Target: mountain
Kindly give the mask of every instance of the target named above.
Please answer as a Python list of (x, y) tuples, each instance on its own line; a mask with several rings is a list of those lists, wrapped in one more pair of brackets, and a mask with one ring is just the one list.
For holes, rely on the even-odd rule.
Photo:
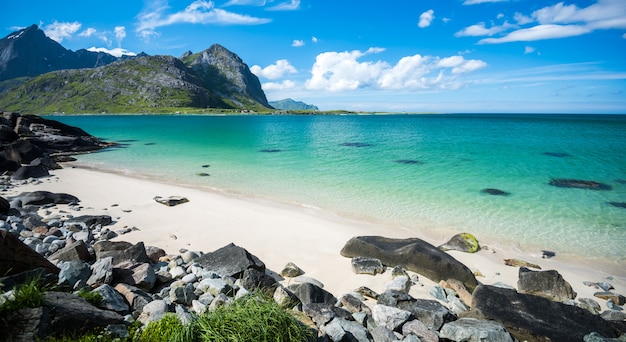
[(275, 101), (270, 101), (269, 104), (273, 107), (277, 109), (288, 110), (298, 110), (317, 111), (319, 110), (317, 106), (313, 105), (310, 105), (300, 101), (295, 101), (292, 99), (288, 98), (283, 100)]
[(271, 108), (261, 87), (259, 79), (250, 71), (248, 66), (242, 61), (240, 57), (218, 44), (214, 44), (209, 48), (199, 53), (193, 54), (186, 53), (181, 57), (185, 64), (203, 81), (206, 88), (213, 90), (237, 104), (237, 103), (244, 107), (250, 98), (267, 108)]
[(65, 48), (55, 41), (46, 36), (44, 32), (35, 25), (15, 32), (0, 40), (0, 81), (22, 77), (32, 77), (56, 70), (98, 67), (109, 64), (117, 60), (114, 56), (101, 52), (93, 52), (82, 49), (75, 52)]
[(0, 107), (6, 110), (39, 113), (63, 112), (68, 113), (98, 113), (103, 112), (116, 113), (173, 112), (179, 109), (221, 108), (228, 109), (266, 110), (271, 108), (267, 102), (258, 80), (241, 61), (236, 55), (220, 46), (213, 46), (199, 54), (190, 56), (201, 56), (187, 59), (188, 66), (179, 59), (171, 56), (147, 56), (121, 60), (102, 67), (55, 71), (30, 79), (16, 87), (0, 94)]

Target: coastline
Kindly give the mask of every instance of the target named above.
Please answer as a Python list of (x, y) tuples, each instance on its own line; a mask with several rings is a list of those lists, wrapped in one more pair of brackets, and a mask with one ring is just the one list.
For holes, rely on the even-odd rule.
[[(231, 243), (241, 246), (264, 261), (268, 269), (277, 273), (289, 262), (293, 262), (305, 271), (305, 276), (320, 280), (327, 290), (334, 294), (348, 293), (363, 285), (380, 292), (391, 279), (391, 271), (375, 276), (353, 274), (350, 259), (340, 255), (339, 251), (351, 237), (363, 235), (377, 235), (394, 238), (418, 237), (436, 246), (444, 242), (406, 230), (343, 218), (324, 210), (239, 196), (206, 189), (201, 189), (83, 167), (78, 164), (66, 164), (64, 169), (51, 171), (51, 176), (41, 179), (41, 183), (20, 185), (5, 195), (11, 196), (21, 192), (41, 190), (68, 193), (78, 197), (83, 208), (80, 212), (69, 212), (73, 215), (110, 215), (114, 221), (111, 230), (135, 227), (139, 229), (120, 236), (114, 240), (135, 243), (141, 241), (147, 246), (157, 246), (172, 254), (178, 254), (181, 249), (210, 252)], [(582, 284), (586, 281), (596, 282), (609, 281), (618, 293), (626, 293), (626, 276), (576, 261), (560, 259), (558, 255), (545, 260), (541, 256), (499, 246), (490, 247), (473, 254), (451, 251), (451, 255), (475, 272), (479, 272), (478, 281), (484, 284), (502, 283), (517, 288), (518, 268), (504, 265), (503, 259), (515, 258), (540, 265), (543, 270), (556, 269), (578, 294), (577, 298), (592, 298), (597, 289)], [(417, 298), (430, 298), (429, 291), (435, 283), (420, 275), (421, 286), (414, 286), (410, 294)], [(155, 196), (184, 196), (190, 201), (174, 207), (167, 207), (154, 201)], [(606, 310), (606, 301), (599, 301)]]

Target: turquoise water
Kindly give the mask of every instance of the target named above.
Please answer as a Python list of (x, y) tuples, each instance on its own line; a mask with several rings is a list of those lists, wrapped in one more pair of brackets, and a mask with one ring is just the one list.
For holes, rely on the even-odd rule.
[[(55, 116), (54, 119), (79, 127), (96, 136), (121, 143), (122, 147), (79, 157), (79, 161), (90, 166), (157, 178), (169, 181), (326, 209), (347, 217), (443, 236), (458, 232), (471, 232), (481, 241), (511, 245), (530, 251), (551, 250), (559, 254), (626, 262), (626, 209), (613, 206), (607, 202), (626, 202), (626, 116), (572, 115), (469, 115), (314, 116)], [(598, 181), (612, 186), (610, 191), (557, 188), (548, 184), (551, 178), (568, 178)], [(495, 196), (482, 193), (483, 188), (496, 188), (509, 192), (510, 196)]]

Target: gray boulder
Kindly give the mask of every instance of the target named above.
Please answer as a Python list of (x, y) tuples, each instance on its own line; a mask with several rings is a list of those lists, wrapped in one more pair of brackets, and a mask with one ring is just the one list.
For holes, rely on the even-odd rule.
[(145, 247), (143, 242), (139, 242), (134, 245), (128, 242), (120, 241), (99, 241), (93, 245), (94, 251), (97, 259), (101, 259), (107, 257), (113, 257), (113, 265), (123, 262), (131, 261), (137, 263), (149, 263), (150, 261), (146, 253)]
[(27, 271), (33, 270), (38, 268), (42, 268), (48, 273), (58, 274), (60, 270), (49, 261), (26, 245), (15, 236), (7, 231), (0, 231), (0, 275), (5, 276), (15, 275)]
[(147, 291), (151, 290), (156, 282), (156, 275), (153, 268), (147, 263), (135, 264), (131, 262), (129, 263), (122, 263), (113, 269), (114, 282), (124, 283), (135, 286)]
[(39, 178), (49, 176), (48, 169), (43, 165), (38, 165), (34, 166), (30, 165), (20, 166), (12, 175), (11, 178), (14, 180), (25, 180), (31, 178)]
[(571, 299), (575, 299), (576, 295), (571, 286), (556, 270), (540, 271), (533, 271), (524, 267), (519, 268), (518, 291), (521, 293), (531, 294), (544, 297), (556, 301), (564, 302)]
[(461, 318), (461, 319), (445, 324), (440, 331), (440, 338), (458, 342), (479, 342), (486, 341), (513, 342), (514, 340), (511, 336), (501, 324), (497, 322), (491, 321), (480, 320), (472, 318)]
[(421, 342), (438, 342), (439, 338), (437, 334), (433, 331), (429, 329), (425, 324), (418, 320), (413, 320), (404, 324), (402, 328), (402, 334), (405, 336), (413, 335), (418, 337)]
[(416, 299), (405, 293), (397, 291), (387, 291), (379, 295), (378, 300), (378, 304), (380, 304), (394, 307), (411, 312), (417, 319), (426, 325), (429, 329), (434, 331), (438, 330), (444, 323), (449, 322), (455, 319), (455, 317), (447, 308), (437, 301), (424, 299)]
[(73, 261), (61, 262), (56, 266), (60, 268), (58, 284), (68, 286), (74, 289), (79, 289), (87, 285), (87, 281), (91, 274), (90, 266), (82, 261), (78, 261)]
[(398, 339), (394, 332), (384, 326), (378, 326), (373, 329), (369, 330), (372, 336), (372, 340), (375, 342), (383, 342), (398, 341)]
[(543, 297), (533, 295), (517, 293), (515, 290), (486, 285), (479, 285), (473, 293), (473, 309), (462, 316), (471, 317), (483, 320), (493, 320), (499, 322), (516, 338), (521, 341), (525, 340), (532, 341), (581, 341), (585, 335), (596, 332), (604, 336), (613, 338), (618, 336), (619, 327), (611, 324), (600, 317), (592, 314), (587, 310), (575, 306), (553, 301)]
[(157, 321), (161, 319), (169, 310), (168, 304), (163, 300), (154, 300), (144, 306), (141, 314), (138, 319), (140, 321), (145, 324), (153, 321)]
[(280, 273), (281, 277), (287, 277), (292, 278), (300, 276), (304, 274), (304, 271), (299, 267), (295, 264), (289, 261)]
[(454, 279), (461, 280), (468, 289), (472, 290), (479, 284), (471, 270), (448, 254), (434, 246), (420, 239), (415, 238), (403, 239), (394, 239), (376, 236), (360, 236), (350, 239), (341, 250), (341, 255), (345, 257), (366, 257), (377, 258), (385, 265), (391, 267), (399, 265), (406, 269), (423, 275), (437, 282), (441, 280)]
[(255, 269), (261, 272), (265, 272), (265, 264), (255, 256), (251, 254), (243, 248), (235, 245), (231, 243), (213, 252), (205, 254), (196, 260), (205, 270), (217, 273), (222, 276), (231, 276), (236, 278), (240, 278), (244, 271), (249, 268)]
[(302, 311), (308, 316), (319, 326), (326, 324), (336, 317), (338, 317), (349, 320), (354, 320), (350, 312), (341, 308), (335, 306), (335, 305), (327, 303), (311, 303), (309, 304), (303, 305)]
[(83, 225), (90, 229), (94, 229), (94, 226), (99, 225), (104, 226), (112, 224), (112, 218), (107, 215), (84, 215), (82, 216), (75, 217), (68, 219), (65, 223), (66, 226), (73, 225), (77, 224), (82, 226)]
[(412, 316), (411, 312), (394, 307), (391, 307), (386, 305), (376, 304), (372, 309), (372, 317), (378, 326), (383, 326), (391, 331), (400, 330), (403, 324), (410, 320)]
[(379, 259), (374, 258), (362, 257), (354, 257), (351, 261), (352, 269), (355, 274), (366, 274), (373, 275), (382, 274), (385, 269), (382, 263)]
[(114, 288), (107, 284), (103, 284), (92, 291), (98, 292), (102, 296), (102, 301), (99, 306), (104, 309), (117, 312), (121, 314), (125, 314), (129, 312), (129, 306), (125, 301), (123, 296), (117, 292)]
[(245, 270), (241, 279), (241, 286), (246, 289), (252, 291), (258, 290), (269, 295), (273, 295), (278, 285), (277, 281), (272, 277), (263, 272), (251, 268)]
[(325, 325), (321, 327), (322, 332), (326, 334), (333, 341), (344, 341), (367, 342), (371, 341), (371, 336), (366, 328), (355, 322), (338, 317), (336, 317)]
[(114, 288), (119, 294), (123, 296), (125, 300), (131, 307), (131, 311), (136, 312), (142, 312), (144, 306), (153, 301), (152, 297), (149, 294), (138, 288), (127, 284), (119, 283)]
[(106, 257), (96, 261), (95, 263), (90, 266), (91, 270), (91, 275), (87, 281), (87, 285), (91, 286), (97, 284), (110, 284), (113, 278), (113, 257)]
[(332, 294), (318, 286), (311, 283), (304, 283), (300, 284), (291, 284), (288, 288), (300, 301), (304, 305), (314, 303), (319, 303), (334, 304), (338, 301)]
[(52, 254), (48, 259), (52, 261), (64, 261), (79, 260), (87, 262), (91, 261), (93, 259), (91, 255), (87, 246), (83, 240), (79, 240), (68, 244), (63, 248)]

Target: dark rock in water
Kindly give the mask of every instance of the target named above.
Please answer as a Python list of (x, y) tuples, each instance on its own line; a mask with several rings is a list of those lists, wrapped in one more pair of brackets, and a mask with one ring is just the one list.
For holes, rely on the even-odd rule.
[(626, 184), (626, 179), (616, 179), (615, 182), (622, 184)]
[(211, 175), (208, 173), (197, 173), (197, 176), (203, 177), (207, 177)]
[(282, 150), (280, 149), (263, 149), (259, 150), (259, 152), (268, 153), (273, 153), (282, 152)]
[(17, 169), (13, 174), (11, 178), (14, 180), (23, 180), (31, 178), (39, 178), (44, 177), (49, 175), (48, 169), (43, 165), (32, 166), (27, 164), (26, 166), (22, 166)]
[(454, 236), (447, 242), (437, 247), (443, 251), (451, 250), (455, 250), (468, 253), (474, 253), (480, 251), (480, 246), (476, 238), (472, 234), (466, 233), (461, 233)]
[(368, 143), (354, 142), (344, 142), (346, 143), (341, 143), (340, 146), (351, 147), (369, 147), (374, 145)]
[(499, 189), (491, 188), (486, 188), (481, 190), (481, 193), (498, 196), (506, 196), (510, 195), (510, 193)]
[(255, 269), (261, 272), (265, 272), (265, 264), (259, 259), (243, 248), (231, 243), (213, 252), (207, 253), (196, 260), (199, 264), (207, 270), (214, 272), (222, 276), (231, 276), (237, 278), (241, 276), (246, 269), (251, 268)]
[(152, 146), (157, 144), (155, 143), (151, 143), (153, 142), (149, 143), (146, 143), (143, 145), (148, 146)]
[(572, 305), (552, 301), (546, 298), (527, 294), (521, 294), (512, 289), (508, 289), (487, 285), (479, 285), (473, 293), (473, 306), (471, 311), (462, 315), (466, 317), (472, 317), (484, 320), (492, 320), (502, 323), (509, 332), (520, 341), (581, 341), (585, 335), (596, 332), (606, 337), (614, 338), (621, 334), (616, 332), (618, 327), (585, 309)]
[(574, 299), (576, 295), (571, 286), (556, 270), (538, 271), (533, 271), (521, 266), (519, 270), (519, 278), (517, 283), (519, 292), (522, 293), (531, 294), (544, 297), (554, 301), (564, 302), (570, 299)]
[(567, 153), (561, 152), (544, 152), (543, 154), (547, 156), (555, 157), (560, 158), (564, 158), (571, 157), (571, 155)]
[(208, 168), (211, 166), (208, 164), (204, 164), (206, 165), (202, 165), (202, 168)]
[(424, 163), (418, 160), (406, 159), (400, 159), (398, 160), (393, 161), (400, 164), (413, 165), (419, 165)]
[(0, 275), (5, 276), (14, 275), (23, 272), (41, 268), (45, 269), (47, 273), (59, 274), (59, 269), (41, 255), (26, 245), (15, 236), (7, 231), (0, 231)]
[(456, 279), (463, 282), (468, 289), (472, 290), (479, 284), (471, 270), (448, 254), (434, 246), (420, 239), (415, 238), (403, 239), (394, 239), (377, 236), (359, 236), (351, 239), (345, 244), (340, 253), (345, 257), (366, 257), (377, 258), (385, 265), (390, 267), (401, 266), (409, 270), (423, 275), (436, 282), (449, 279)]
[(616, 207), (621, 208), (622, 208), (626, 209), (626, 202), (608, 202), (608, 204), (609, 204)]
[(594, 190), (612, 190), (612, 187), (610, 185), (594, 181), (583, 180), (571, 179), (566, 179), (554, 178), (550, 180), (549, 185), (558, 187), (571, 188), (576, 188)]

